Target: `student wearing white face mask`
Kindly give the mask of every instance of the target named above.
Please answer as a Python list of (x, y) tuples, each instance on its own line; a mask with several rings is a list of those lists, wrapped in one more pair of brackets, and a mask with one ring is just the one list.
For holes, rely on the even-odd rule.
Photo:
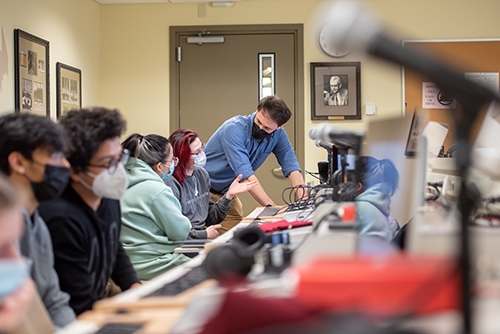
[(165, 184), (172, 188), (174, 194), (182, 205), (182, 212), (191, 222), (192, 227), (190, 232), (189, 237), (193, 239), (212, 239), (218, 236), (217, 228), (222, 226), (218, 224), (224, 220), (229, 209), (232, 199), (237, 195), (247, 191), (256, 185), (258, 181), (240, 182), (242, 175), (240, 175), (233, 181), (225, 195), (220, 198), (216, 203), (212, 202), (210, 198), (210, 179), (208, 173), (204, 168), (206, 161), (204, 146), (201, 142), (196, 132), (186, 129), (181, 129), (173, 132), (169, 138), (169, 140), (172, 145), (175, 156), (179, 157), (179, 162), (173, 174), (173, 176), (165, 180)]
[(125, 121), (118, 111), (101, 108), (72, 110), (61, 118), (60, 122), (69, 145), (65, 155), (71, 166), (69, 184), (59, 198), (43, 202), (39, 207), (40, 214), (48, 226), (52, 239), (54, 254), (54, 266), (59, 276), (61, 289), (70, 294), (70, 305), (77, 315), (92, 308), (94, 302), (104, 297), (107, 284), (110, 278), (123, 290), (139, 286), (140, 282), (120, 241), (121, 215), (119, 199), (123, 196), (128, 184), (124, 164), (128, 159), (128, 152), (124, 151), (118, 139), (125, 129)]
[(138, 275), (141, 280), (148, 280), (189, 260), (187, 256), (173, 252), (177, 246), (171, 242), (186, 240), (191, 226), (189, 220), (182, 214), (179, 202), (172, 193), (171, 189), (164, 184), (163, 180), (171, 178), (178, 160), (173, 155), (172, 148), (167, 138), (154, 134), (143, 136), (137, 133), (131, 135), (122, 143), (123, 147), (131, 152), (131, 157), (125, 166), (129, 181), (129, 187), (121, 201), (122, 209), (122, 230), (120, 239)]

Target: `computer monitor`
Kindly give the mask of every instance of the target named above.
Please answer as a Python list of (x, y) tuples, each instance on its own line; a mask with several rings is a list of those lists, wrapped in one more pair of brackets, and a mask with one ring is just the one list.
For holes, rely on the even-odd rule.
[(500, 104), (493, 102), (489, 107), (473, 146), (471, 157), (470, 179), (479, 189), (483, 198), (490, 197), (496, 197), (500, 196)]
[(367, 132), (361, 155), (367, 155), (372, 156), (378, 159), (388, 159), (392, 161), (399, 173), (399, 185), (397, 190), (391, 200), (391, 216), (395, 218), (401, 226), (405, 225), (414, 215), (417, 207), (422, 204), (423, 191), (425, 184), (425, 177), (422, 171), (422, 156), (418, 154), (413, 156), (409, 156), (405, 155), (412, 119), (411, 114), (404, 117), (374, 120), (369, 123)]

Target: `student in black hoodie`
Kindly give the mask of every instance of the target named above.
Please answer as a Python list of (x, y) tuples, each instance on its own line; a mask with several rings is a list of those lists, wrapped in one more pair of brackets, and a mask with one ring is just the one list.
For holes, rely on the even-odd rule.
[(119, 240), (121, 223), (120, 199), (127, 187), (128, 183), (123, 163), (128, 159), (128, 153), (123, 151), (119, 139), (125, 128), (125, 121), (118, 111), (101, 108), (72, 110), (60, 120), (69, 144), (66, 156), (71, 165), (70, 181), (62, 195), (58, 198), (41, 204), (39, 210), (46, 223), (52, 236), (56, 270), (60, 279), (61, 289), (71, 295), (70, 304), (77, 315), (92, 308), (94, 302), (104, 297), (106, 285), (110, 277), (123, 291), (140, 285), (136, 274)]

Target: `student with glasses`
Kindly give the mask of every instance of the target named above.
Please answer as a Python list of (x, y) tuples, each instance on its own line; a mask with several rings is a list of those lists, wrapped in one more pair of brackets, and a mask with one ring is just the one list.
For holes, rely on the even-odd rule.
[(177, 167), (174, 171), (173, 176), (165, 180), (165, 184), (171, 188), (175, 196), (181, 204), (182, 212), (191, 222), (191, 229), (189, 237), (193, 239), (212, 239), (217, 237), (219, 232), (216, 230), (222, 226), (218, 224), (223, 221), (230, 208), (231, 202), (236, 195), (247, 191), (256, 185), (257, 181), (240, 183), (242, 176), (241, 174), (232, 182), (226, 194), (214, 203), (210, 197), (210, 179), (208, 173), (204, 168), (206, 160), (204, 149), (204, 145), (201, 141), (196, 132), (186, 129), (175, 130), (170, 136), (169, 140), (173, 148), (174, 154), (179, 157), (179, 163)]
[(171, 189), (164, 184), (163, 180), (171, 178), (178, 162), (177, 158), (173, 156), (173, 149), (166, 137), (154, 134), (143, 136), (136, 133), (128, 137), (123, 143), (123, 147), (131, 152), (131, 157), (125, 167), (129, 181), (129, 187), (121, 201), (122, 207), (122, 226), (121, 241), (138, 275), (141, 280), (148, 280), (187, 261), (189, 257), (179, 253), (174, 253), (175, 246), (171, 241), (181, 241), (187, 239), (191, 226), (189, 220), (182, 214), (179, 202), (173, 194)]
[(123, 163), (128, 160), (129, 153), (122, 148), (119, 138), (125, 129), (125, 121), (118, 111), (102, 108), (72, 110), (59, 120), (69, 145), (65, 155), (71, 165), (69, 184), (59, 198), (44, 202), (39, 207), (40, 214), (47, 224), (52, 238), (55, 261), (55, 268), (59, 276), (61, 289), (71, 295), (70, 304), (77, 315), (92, 308), (94, 302), (104, 297), (107, 285), (110, 278), (123, 290), (136, 287), (140, 284), (134, 269), (120, 242), (121, 214), (119, 199), (123, 196), (128, 184), (127, 177)]

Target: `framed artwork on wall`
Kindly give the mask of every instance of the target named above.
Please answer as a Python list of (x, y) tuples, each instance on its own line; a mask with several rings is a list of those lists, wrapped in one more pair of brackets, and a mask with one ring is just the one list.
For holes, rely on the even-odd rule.
[(57, 117), (58, 119), (72, 109), (81, 109), (82, 104), (81, 93), (81, 70), (77, 68), (58, 62), (56, 65), (57, 98)]
[(50, 95), (49, 42), (19, 29), (14, 29), (14, 44), (15, 98), (15, 106), (16, 112), (29, 112), (50, 117)]
[(360, 80), (360, 62), (331, 62), (327, 63), (310, 63), (311, 79), (311, 120), (344, 120), (361, 119), (361, 103)]

